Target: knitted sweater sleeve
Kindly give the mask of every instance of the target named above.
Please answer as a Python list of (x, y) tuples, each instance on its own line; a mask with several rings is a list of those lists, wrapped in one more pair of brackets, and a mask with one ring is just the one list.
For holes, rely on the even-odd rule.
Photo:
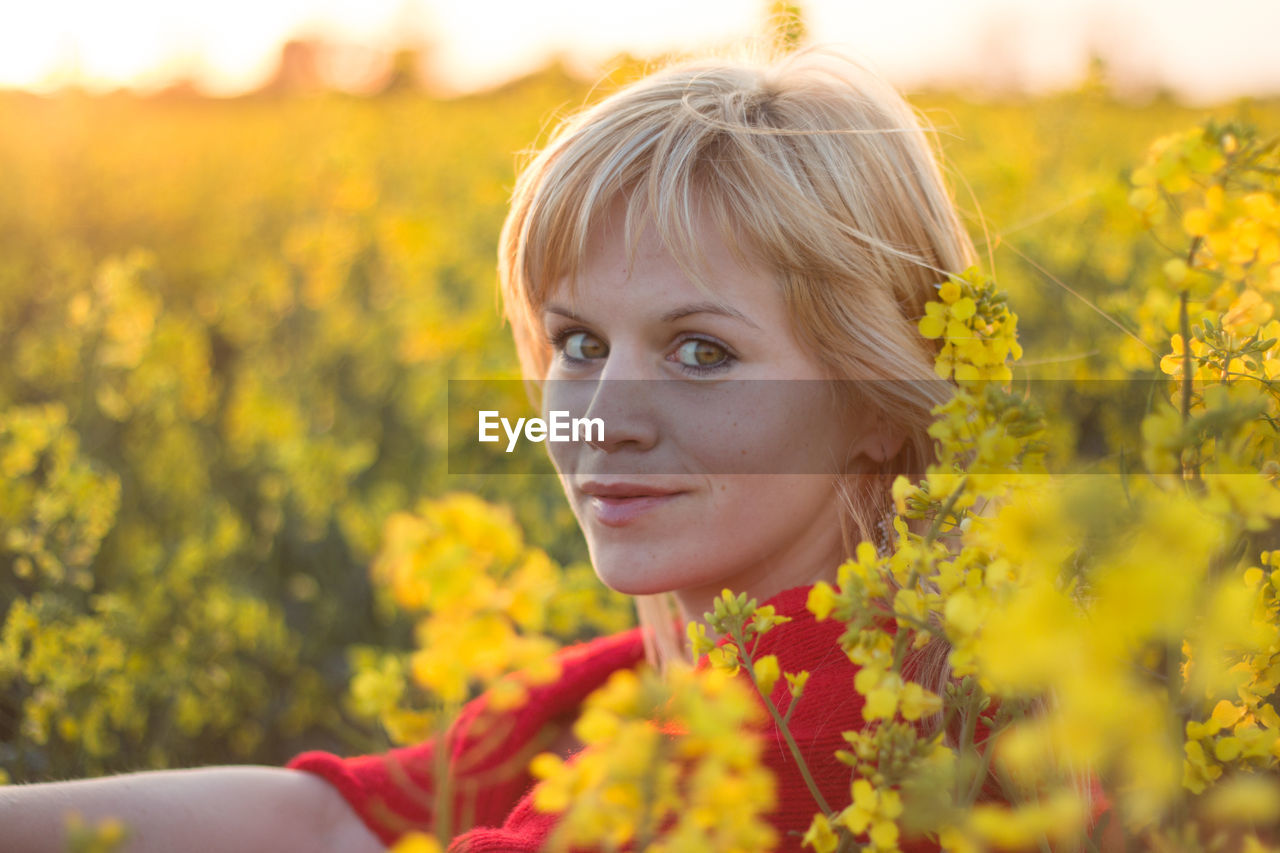
[(369, 829), (388, 846), (410, 830), (435, 832), (440, 822), (436, 812), (442, 807), (437, 782), (443, 772), (448, 780), (449, 834), (470, 828), (502, 825), (534, 782), (526, 770), (531, 757), (548, 746), (558, 732), (571, 724), (583, 699), (617, 669), (635, 666), (644, 656), (639, 628), (563, 649), (558, 656), (562, 674), (554, 683), (529, 690), (529, 699), (515, 711), (499, 712), (489, 708), (486, 695), (469, 702), (443, 738), (374, 755), (343, 758), (319, 750), (298, 755), (286, 766), (318, 775), (334, 786)]

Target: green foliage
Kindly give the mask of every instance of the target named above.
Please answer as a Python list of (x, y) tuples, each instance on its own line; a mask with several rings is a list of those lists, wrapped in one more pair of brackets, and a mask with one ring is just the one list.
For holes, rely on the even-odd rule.
[(377, 607), (367, 572), (387, 518), (423, 497), (462, 487), (504, 498), (557, 561), (578, 562), (584, 553), (553, 478), (519, 476), (450, 482), (444, 451), (446, 379), (516, 374), (514, 353), (493, 309), (493, 252), (518, 149), (536, 136), (544, 114), (581, 88), (550, 72), (506, 92), (452, 104), (409, 95), (379, 99), (192, 101), (18, 97), (0, 99), (0, 161), (13, 179), (0, 205), (0, 591), (0, 765), (17, 781), (230, 760), (280, 762), (309, 744), (350, 751), (384, 743), (335, 709), (347, 682), (347, 647), (356, 641), (403, 647), (410, 620)]
[[(7, 178), (0, 211), (0, 769), (19, 781), (119, 770), (242, 760), (275, 763), (310, 745), (353, 751), (384, 746), (383, 736), (341, 707), (354, 656), (362, 677), (355, 702), (371, 715), (394, 704), (399, 650), (410, 646), (411, 621), (381, 605), (368, 575), (388, 518), (451, 491), (468, 490), (510, 505), (521, 530), (564, 571), (561, 601), (599, 601), (572, 518), (550, 477), (450, 477), (445, 463), (446, 379), (516, 377), (515, 355), (494, 309), (493, 255), (518, 152), (539, 137), (549, 114), (580, 103), (588, 89), (553, 67), (529, 80), (474, 98), (442, 102), (406, 92), (368, 100), (340, 97), (214, 100), (0, 96), (0, 162)], [(916, 99), (942, 130), (945, 151), (966, 181), (960, 196), (1021, 317), (1019, 332), (1039, 375), (1126, 376), (1156, 364), (1171, 307), (1135, 301), (1166, 260), (1133, 222), (1123, 173), (1150, 137), (1190, 123), (1190, 112), (1164, 102), (1132, 109), (1092, 91), (1019, 104), (974, 104), (939, 94)], [(1256, 106), (1260, 124), (1277, 123), (1275, 107)]]
[(797, 49), (805, 42), (807, 35), (807, 28), (800, 5), (788, 0), (775, 0), (770, 6), (769, 12), (770, 22), (773, 28), (774, 47), (781, 52), (787, 52)]

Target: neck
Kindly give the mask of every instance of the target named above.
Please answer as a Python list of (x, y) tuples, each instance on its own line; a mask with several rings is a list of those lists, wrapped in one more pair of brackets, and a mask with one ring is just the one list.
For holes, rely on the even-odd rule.
[[(834, 583), (839, 565), (847, 558), (838, 531), (833, 530), (833, 536), (826, 542), (814, 536), (804, 554), (793, 554), (784, 560), (762, 561), (760, 570), (739, 588), (729, 588), (735, 595), (744, 592), (759, 604), (788, 589), (811, 585), (820, 581)], [(707, 626), (705, 614), (712, 611), (713, 603), (721, 594), (721, 589), (682, 589), (673, 591), (682, 624), (695, 621)]]

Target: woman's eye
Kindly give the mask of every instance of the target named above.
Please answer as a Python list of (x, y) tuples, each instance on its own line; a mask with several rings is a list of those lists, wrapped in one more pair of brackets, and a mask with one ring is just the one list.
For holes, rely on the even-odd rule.
[(720, 365), (728, 361), (730, 357), (725, 348), (711, 341), (700, 339), (690, 339), (679, 346), (676, 352), (676, 358), (683, 366), (698, 369), (712, 368)]
[(584, 331), (575, 331), (561, 338), (560, 344), (563, 351), (568, 358), (580, 361), (604, 358), (608, 353), (608, 347), (601, 339)]

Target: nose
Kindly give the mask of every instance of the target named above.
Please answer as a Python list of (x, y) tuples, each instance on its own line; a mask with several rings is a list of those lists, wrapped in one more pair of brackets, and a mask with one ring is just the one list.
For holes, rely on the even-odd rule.
[(573, 416), (599, 421), (603, 427), (601, 431), (588, 430), (585, 444), (596, 450), (612, 453), (625, 450), (642, 451), (650, 449), (657, 443), (660, 434), (659, 421), (661, 411), (657, 393), (664, 383), (656, 378), (640, 352), (631, 352), (624, 346), (615, 346), (609, 354), (606, 363), (593, 378), (551, 380), (545, 390), (550, 409), (568, 409)]
[(657, 442), (659, 433), (655, 407), (655, 393), (662, 381), (631, 378), (611, 378), (603, 375), (596, 383), (587, 411), (587, 418), (598, 418), (603, 424), (603, 437), (586, 442), (592, 447), (607, 453), (612, 453), (625, 450), (644, 451), (651, 449)]
[(603, 440), (588, 442), (593, 448), (609, 453), (625, 450), (640, 451), (651, 449), (659, 437), (656, 393), (664, 383), (655, 377), (650, 355), (643, 347), (631, 346), (619, 341), (610, 353), (595, 390), (589, 410), (590, 416), (600, 418), (605, 425)]

